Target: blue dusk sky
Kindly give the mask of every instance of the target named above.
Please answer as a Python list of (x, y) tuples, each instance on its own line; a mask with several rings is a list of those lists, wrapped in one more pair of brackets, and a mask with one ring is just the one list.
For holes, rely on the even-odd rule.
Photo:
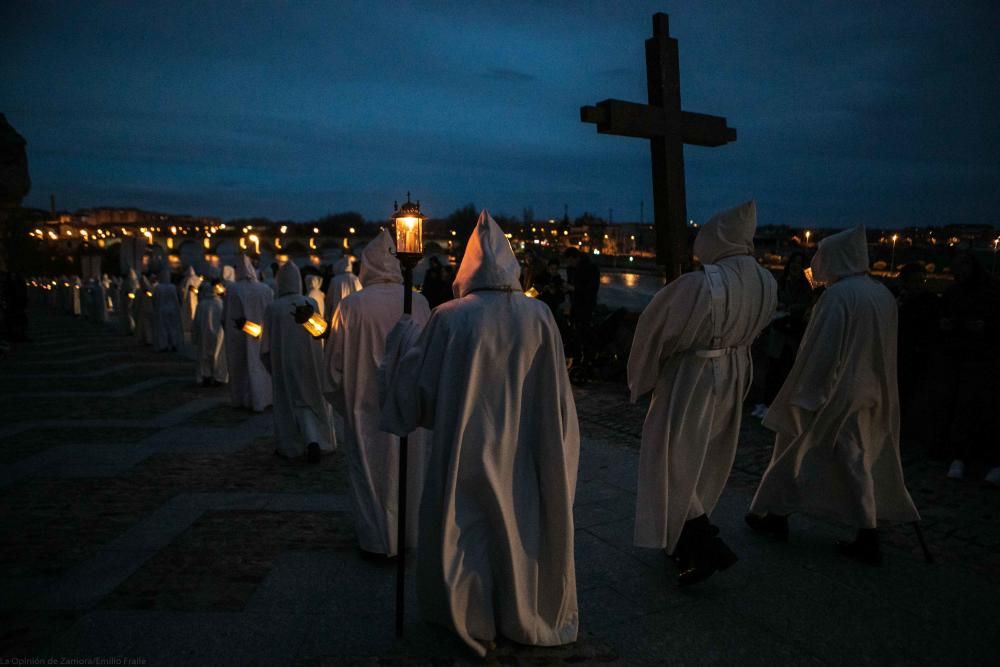
[(644, 46), (654, 12), (666, 11), (680, 47), (683, 108), (723, 116), (740, 132), (738, 142), (721, 148), (685, 148), (689, 217), (700, 220), (750, 197), (758, 200), (760, 223), (837, 227), (858, 223), (877, 227), (1000, 222), (1000, 6), (995, 0), (875, 2), (775, 1), (465, 2), (183, 2), (44, 2), (8, 0), (0, 4), (0, 110), (27, 140), (33, 188), (25, 204), (45, 208), (52, 193), (61, 209), (109, 205), (231, 217), (254, 216), (303, 220), (353, 209), (372, 219), (388, 216), (392, 202), (411, 190), (431, 216), (442, 216), (468, 202), (513, 216), (530, 206), (537, 218), (593, 213), (626, 222), (652, 216), (648, 141), (601, 135), (579, 120), (579, 107), (610, 97), (645, 102)]

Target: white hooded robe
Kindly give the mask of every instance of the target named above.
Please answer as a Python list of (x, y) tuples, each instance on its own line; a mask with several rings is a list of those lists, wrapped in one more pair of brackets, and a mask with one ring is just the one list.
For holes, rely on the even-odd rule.
[(401, 435), (419, 426), (434, 429), (421, 507), (416, 585), (424, 618), (452, 629), (474, 650), (484, 656), (486, 644), (499, 634), (524, 644), (549, 646), (575, 642), (579, 630), (575, 575), (573, 503), (577, 477), (580, 441), (576, 411), (560, 335), (551, 312), (543, 302), (524, 296), (519, 283), (520, 266), (498, 225), (483, 211), (470, 239), (453, 287), (457, 299), (438, 306), (414, 346), (405, 353), (396, 370), (386, 369), (386, 377), (395, 378), (384, 404), (382, 426)]
[[(706, 269), (684, 274), (660, 290), (639, 318), (628, 364), (628, 378), (632, 401), (653, 391), (643, 428), (639, 467), (634, 543), (639, 547), (674, 549), (685, 521), (713, 511), (728, 478), (735, 455), (741, 423), (742, 403), (752, 382), (751, 343), (769, 323), (776, 309), (777, 285), (772, 275), (751, 257), (757, 212), (753, 201), (718, 214), (701, 228), (695, 242), (695, 253)], [(716, 280), (715, 296), (709, 279)]]
[(128, 275), (121, 283), (119, 299), (120, 306), (118, 314), (120, 318), (121, 328), (126, 335), (133, 333), (136, 329), (136, 299), (138, 295), (136, 293), (139, 289), (139, 282), (138, 277), (134, 269), (130, 267)]
[(301, 294), (301, 274), (293, 262), (285, 262), (278, 271), (277, 280), (278, 297), (266, 309), (260, 348), (263, 362), (271, 374), (273, 390), (273, 414), (278, 452), (289, 459), (304, 456), (308, 443), (317, 443), (321, 451), (332, 452), (336, 446), (331, 409), (323, 395), (323, 347), (321, 341), (314, 338), (302, 325), (295, 322), (293, 314), (297, 307), (308, 304), (317, 312), (316, 303)]
[(338, 305), (342, 299), (355, 292), (362, 290), (362, 282), (350, 269), (350, 258), (346, 256), (340, 258), (333, 266), (334, 275), (328, 287), (325, 300), (325, 312), (327, 321), (331, 321)]
[(154, 328), (153, 324), (154, 316), (152, 293), (153, 287), (146, 275), (140, 276), (139, 289), (136, 298), (136, 308), (137, 316), (136, 335), (143, 344), (148, 345), (153, 345), (153, 340)]
[(192, 329), (192, 341), (197, 350), (197, 362), (196, 381), (199, 382), (206, 378), (211, 378), (220, 383), (226, 383), (228, 379), (227, 362), (225, 354), (225, 340), (226, 334), (223, 324), (223, 301), (215, 292), (210, 282), (204, 280), (199, 287), (199, 296)]
[[(342, 299), (334, 314), (325, 351), (327, 370), (327, 394), (332, 405), (344, 417), (344, 436), (353, 503), (355, 528), (361, 548), (369, 552), (390, 555), (397, 554), (397, 518), (399, 438), (379, 428), (380, 411), (377, 373), (384, 354), (387, 334), (403, 315), (403, 279), (398, 259), (393, 255), (394, 244), (388, 233), (383, 230), (366, 248), (362, 256), (361, 279), (365, 288)], [(427, 433), (420, 430), (410, 435), (408, 449), (407, 506), (407, 546), (416, 546), (420, 495), (426, 458)], [(412, 306), (412, 321), (422, 327), (427, 321), (431, 312), (425, 298), (414, 292)]]
[(153, 290), (152, 302), (154, 313), (153, 319), (154, 323), (153, 344), (155, 351), (165, 351), (171, 349), (179, 349), (183, 342), (183, 337), (181, 327), (181, 313), (177, 290), (170, 280), (170, 270), (164, 269), (160, 275), (159, 282)]
[(829, 285), (816, 304), (789, 375), (770, 407), (763, 425), (777, 433), (771, 461), (751, 506), (751, 512), (785, 514), (801, 511), (825, 515), (861, 528), (876, 528), (879, 520), (910, 522), (919, 520), (919, 515), (905, 486), (899, 452), (900, 417), (896, 367), (897, 305), (888, 289), (867, 275), (868, 257), (865, 228), (857, 227), (822, 239), (811, 264), (814, 281)]
[(202, 282), (202, 278), (197, 275), (193, 267), (189, 266), (185, 275), (181, 282), (179, 287), (181, 295), (181, 321), (183, 332), (190, 334), (192, 330), (192, 325), (197, 307), (199, 295), (198, 289)]
[(236, 272), (236, 282), (227, 287), (224, 301), (225, 343), (229, 377), (229, 387), (233, 406), (244, 407), (260, 412), (272, 404), (272, 387), (271, 378), (260, 359), (260, 339), (252, 337), (236, 327), (235, 320), (242, 319), (262, 325), (267, 307), (273, 300), (273, 293), (271, 289), (257, 280), (256, 272), (249, 257), (243, 256)]
[(321, 289), (322, 277), (315, 275), (308, 275), (305, 280), (305, 284), (307, 291), (306, 295), (314, 301), (318, 313), (328, 322), (331, 320), (326, 316), (325, 296)]

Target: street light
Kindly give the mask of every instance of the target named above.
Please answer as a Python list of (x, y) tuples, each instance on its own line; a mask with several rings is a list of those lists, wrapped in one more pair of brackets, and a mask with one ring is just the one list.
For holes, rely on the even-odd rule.
[(811, 235), (811, 231), (806, 229), (805, 233), (806, 245), (808, 248), (809, 244)]
[[(403, 310), (404, 316), (412, 313), (412, 271), (421, 258), (423, 250), (422, 239), (422, 225), (426, 217), (421, 213), (419, 202), (412, 203), (408, 192), (406, 202), (399, 208), (394, 201), (394, 221), (396, 245), (396, 257), (400, 263), (404, 279)], [(407, 458), (408, 436), (400, 436), (397, 508), (397, 579), (396, 602), (396, 635), (402, 637), (403, 631), (405, 588), (406, 505)]]
[(896, 243), (898, 239), (898, 234), (893, 234), (891, 238), (892, 243), (892, 247), (890, 259), (890, 264), (889, 268), (890, 272), (895, 271), (895, 262), (894, 260)]

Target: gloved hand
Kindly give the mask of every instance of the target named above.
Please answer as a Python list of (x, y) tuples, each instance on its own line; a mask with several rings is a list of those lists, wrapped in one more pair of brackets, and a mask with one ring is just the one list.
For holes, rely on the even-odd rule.
[(313, 305), (306, 303), (296, 307), (292, 314), (296, 323), (301, 325), (308, 321), (314, 312)]
[(246, 318), (241, 317), (234, 319), (234, 325), (237, 330), (242, 330), (247, 321)]

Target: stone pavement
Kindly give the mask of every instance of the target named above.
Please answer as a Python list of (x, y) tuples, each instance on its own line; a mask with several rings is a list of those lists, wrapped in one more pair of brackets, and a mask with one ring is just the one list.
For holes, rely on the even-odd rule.
[[(203, 389), (193, 384), (193, 362), (181, 355), (157, 354), (98, 325), (35, 312), (30, 342), (0, 361), (0, 624), (0, 658), (136, 659), (150, 665), (456, 664), (478, 662), (455, 638), (419, 620), (411, 577), (404, 639), (392, 636), (394, 569), (359, 559), (349, 516), (345, 461), (340, 451), (315, 467), (281, 461), (271, 454), (271, 414), (255, 415), (228, 407), (224, 388)], [(576, 645), (545, 650), (503, 643), (484, 661), (491, 664), (890, 664), (993, 664), (999, 648), (994, 603), (1000, 582), (1000, 494), (973, 483), (944, 481), (941, 466), (916, 459), (905, 470), (938, 564), (924, 564), (910, 526), (889, 529), (883, 568), (863, 567), (837, 557), (831, 545), (850, 531), (814, 517), (793, 517), (793, 540), (782, 546), (747, 532), (741, 519), (770, 451), (770, 436), (748, 417), (733, 477), (713, 518), (742, 561), (694, 589), (678, 591), (663, 554), (631, 546), (642, 407), (627, 404), (622, 385), (601, 384), (576, 389), (584, 441), (576, 503), (577, 573), (582, 632)]]

